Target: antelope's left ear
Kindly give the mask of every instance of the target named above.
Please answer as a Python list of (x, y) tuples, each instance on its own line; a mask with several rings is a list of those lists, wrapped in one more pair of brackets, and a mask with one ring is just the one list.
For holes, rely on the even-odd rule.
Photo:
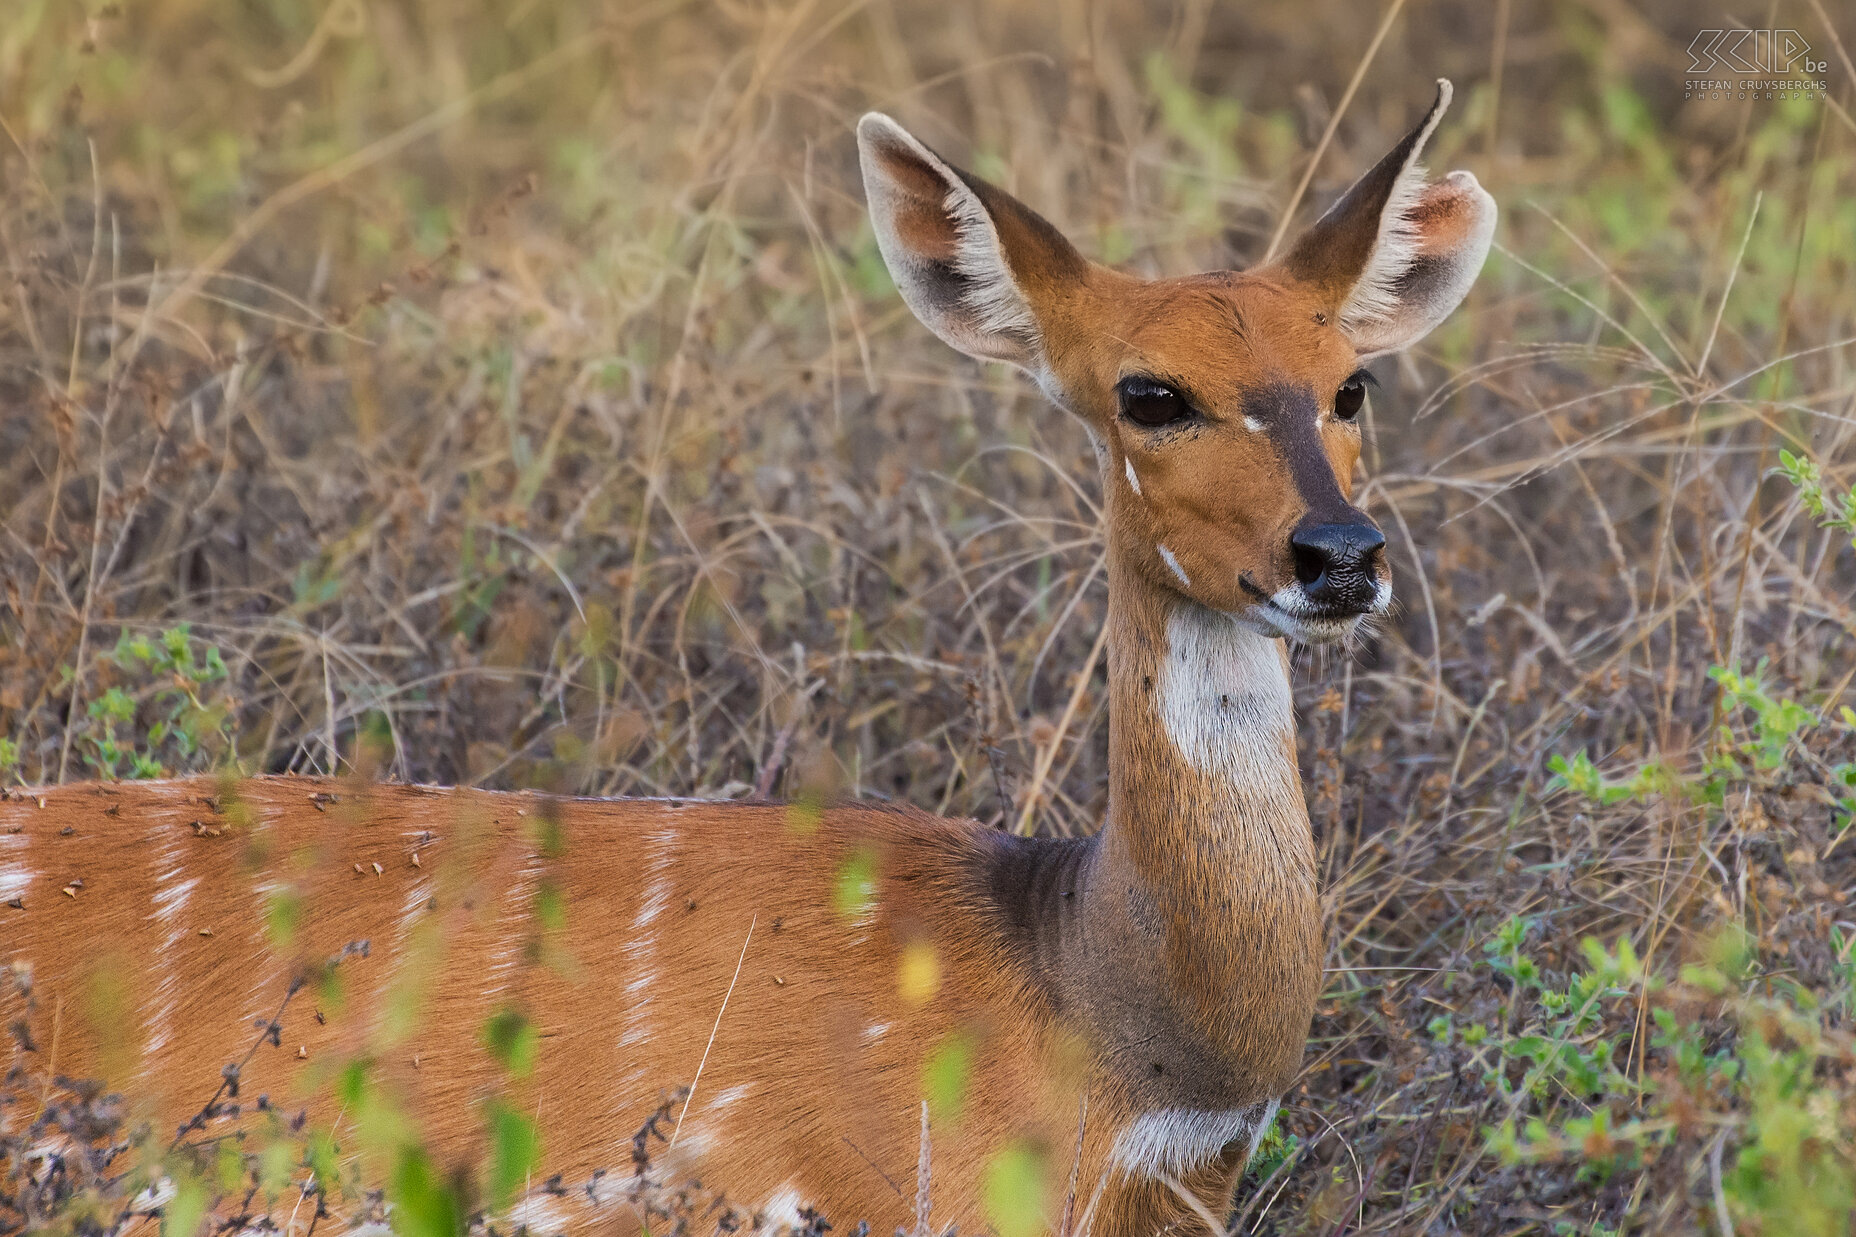
[(1463, 300), (1485, 261), (1497, 217), (1496, 203), (1469, 172), (1456, 171), (1431, 184), (1418, 158), (1453, 96), (1450, 81), (1439, 78), (1437, 98), (1422, 121), (1297, 240), (1280, 264), (1292, 278), (1315, 287), (1363, 359), (1406, 348), (1436, 327)]

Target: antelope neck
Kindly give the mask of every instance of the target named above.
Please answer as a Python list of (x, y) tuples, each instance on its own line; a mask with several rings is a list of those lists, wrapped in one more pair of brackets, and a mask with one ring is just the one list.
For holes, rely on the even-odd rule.
[(1084, 1033), (1110, 1080), (1137, 1112), (1214, 1115), (1276, 1100), (1298, 1069), (1320, 977), (1320, 922), (1310, 833), (1297, 769), (1287, 665), (1281, 645), (1167, 589), (1157, 588), (1110, 556), (1110, 784), (1106, 827), (1087, 843), (1048, 841), (1010, 848), (993, 877), (996, 894), (1017, 904), (1006, 913), (1029, 948), (1058, 1020)]

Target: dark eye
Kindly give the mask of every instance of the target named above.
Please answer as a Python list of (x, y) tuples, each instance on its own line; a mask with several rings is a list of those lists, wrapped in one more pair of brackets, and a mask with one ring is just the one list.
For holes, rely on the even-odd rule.
[(1165, 385), (1146, 378), (1130, 377), (1122, 381), (1117, 388), (1121, 414), (1130, 421), (1145, 427), (1158, 427), (1183, 420), (1192, 415), (1191, 407), (1180, 393)]
[(1334, 402), (1334, 415), (1344, 421), (1351, 421), (1358, 415), (1364, 403), (1367, 384), (1375, 382), (1372, 376), (1363, 370), (1348, 378), (1337, 391)]

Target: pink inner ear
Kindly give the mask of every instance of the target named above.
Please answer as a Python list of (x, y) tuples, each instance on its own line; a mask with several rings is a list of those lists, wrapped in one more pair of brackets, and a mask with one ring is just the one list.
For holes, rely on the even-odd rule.
[(874, 152), (899, 197), (891, 220), (899, 241), (918, 257), (926, 260), (951, 264), (957, 255), (958, 237), (955, 222), (944, 208), (948, 187), (944, 180), (910, 151), (890, 146)]
[(1453, 172), (1441, 180), (1425, 187), (1406, 215), (1416, 234), (1416, 251), (1419, 256), (1435, 256), (1461, 246), (1468, 238), (1477, 217), (1474, 178), (1459, 172)]

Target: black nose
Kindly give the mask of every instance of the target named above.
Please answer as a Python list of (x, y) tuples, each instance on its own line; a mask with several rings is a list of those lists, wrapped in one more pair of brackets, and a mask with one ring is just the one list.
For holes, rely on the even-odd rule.
[(1383, 534), (1368, 522), (1305, 525), (1296, 529), (1290, 541), (1296, 576), (1309, 600), (1321, 607), (1358, 613), (1371, 609), (1377, 590), (1377, 560), (1385, 543)]

